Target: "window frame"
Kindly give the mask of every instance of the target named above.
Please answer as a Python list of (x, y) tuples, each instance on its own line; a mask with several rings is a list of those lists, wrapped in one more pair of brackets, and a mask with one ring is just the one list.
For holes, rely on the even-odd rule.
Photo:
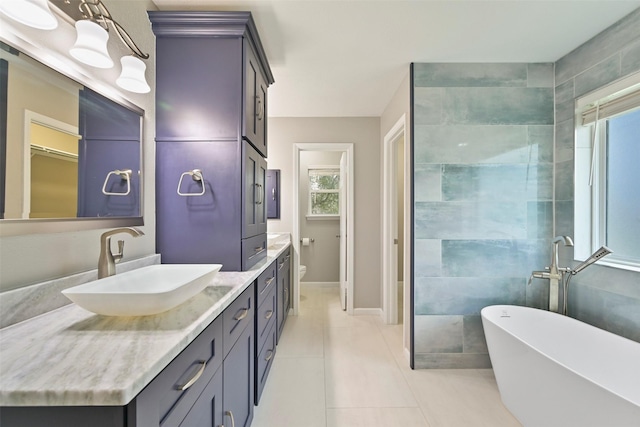
[[(607, 216), (607, 119), (636, 110), (636, 108), (630, 108), (620, 112), (583, 125), (583, 115), (589, 109), (593, 110), (593, 105), (598, 102), (614, 100), (637, 91), (640, 98), (640, 73), (635, 73), (600, 89), (576, 99), (575, 124), (575, 145), (574, 198), (574, 260), (583, 262), (597, 249), (606, 244)], [(598, 264), (615, 268), (640, 272), (640, 257), (636, 262), (616, 258), (615, 248), (611, 248), (615, 251), (605, 259), (599, 260)], [(579, 238), (586, 235), (588, 238)], [(592, 173), (593, 179), (590, 185)]]
[[(307, 204), (307, 213), (306, 218), (310, 220), (333, 220), (340, 219), (340, 185), (335, 189), (311, 190), (311, 183), (312, 171), (333, 171), (338, 175), (338, 179), (340, 179), (340, 165), (312, 165), (307, 167), (307, 183), (308, 187)], [(335, 193), (338, 197), (338, 214), (317, 214), (313, 213), (313, 195), (318, 193), (329, 193), (327, 194)]]

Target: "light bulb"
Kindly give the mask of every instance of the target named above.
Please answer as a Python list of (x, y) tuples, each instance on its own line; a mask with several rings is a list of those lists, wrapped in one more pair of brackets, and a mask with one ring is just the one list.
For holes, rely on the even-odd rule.
[(75, 23), (77, 34), (77, 38), (75, 44), (70, 50), (70, 54), (79, 61), (88, 65), (98, 68), (110, 68), (114, 65), (112, 60), (109, 55), (107, 48), (108, 37), (108, 33), (105, 29), (95, 22), (88, 20), (80, 20)]
[(50, 30), (55, 29), (58, 25), (57, 19), (50, 10), (47, 0), (4, 0), (0, 2), (0, 11), (12, 19), (23, 24), (37, 29)]
[(126, 56), (121, 58), (122, 71), (116, 82), (120, 87), (126, 90), (137, 93), (147, 93), (151, 90), (148, 84), (147, 84), (145, 76), (146, 66), (144, 62), (135, 56)]

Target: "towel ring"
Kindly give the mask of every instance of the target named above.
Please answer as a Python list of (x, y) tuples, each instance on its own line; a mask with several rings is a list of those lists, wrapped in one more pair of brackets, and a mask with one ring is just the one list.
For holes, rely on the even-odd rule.
[[(111, 171), (107, 174), (102, 189), (102, 194), (109, 196), (125, 196), (130, 194), (131, 188), (131, 177), (132, 171), (131, 169), (123, 170), (116, 170)], [(126, 180), (127, 188), (126, 192), (111, 192), (107, 191), (106, 187), (108, 182), (111, 175), (119, 175), (122, 180)]]
[[(177, 194), (182, 197), (203, 196), (205, 193), (205, 183), (203, 175), (201, 169), (193, 169), (193, 170), (182, 173), (179, 180), (177, 190)], [(202, 186), (202, 191), (199, 193), (182, 193), (180, 190), (184, 177), (188, 175), (192, 177), (193, 181), (200, 182)]]

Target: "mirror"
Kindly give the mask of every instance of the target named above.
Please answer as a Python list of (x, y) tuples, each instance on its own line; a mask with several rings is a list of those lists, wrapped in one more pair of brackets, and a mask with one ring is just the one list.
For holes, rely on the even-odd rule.
[(134, 225), (142, 225), (141, 153), (142, 111), (116, 102), (69, 78), (10, 46), (0, 41), (0, 217), (4, 220), (48, 220), (128, 218), (138, 218)]

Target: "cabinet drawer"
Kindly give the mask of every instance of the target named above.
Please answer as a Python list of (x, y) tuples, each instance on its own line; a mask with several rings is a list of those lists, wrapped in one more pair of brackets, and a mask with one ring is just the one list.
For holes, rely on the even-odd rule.
[(260, 306), (263, 302), (265, 297), (268, 295), (272, 288), (276, 288), (276, 263), (274, 260), (267, 268), (263, 273), (261, 273), (257, 280), (256, 289), (256, 306)]
[(276, 325), (273, 323), (268, 333), (266, 342), (257, 357), (256, 364), (256, 399), (255, 404), (258, 404), (270, 370), (275, 356), (276, 348)]
[(223, 325), (222, 318), (218, 317), (149, 384), (140, 394), (137, 398), (138, 412), (146, 414), (144, 424), (165, 427), (179, 425), (180, 421), (184, 418), (222, 363), (223, 358), (222, 349), (222, 333)]
[(278, 257), (277, 261), (277, 265), (279, 272), (290, 265), (290, 247), (289, 247)]
[(254, 313), (255, 308), (254, 303), (254, 284), (252, 284), (230, 305), (223, 311), (223, 346), (225, 358), (247, 325), (251, 325), (253, 329)]
[(242, 270), (245, 271), (249, 269), (254, 265), (265, 258), (267, 255), (267, 238), (266, 233), (242, 240), (241, 244), (242, 246)]
[(255, 340), (257, 344), (256, 350), (260, 351), (267, 337), (271, 324), (275, 322), (277, 317), (277, 288), (274, 281), (274, 286), (271, 287), (267, 295), (264, 296), (261, 303), (256, 312), (256, 335)]

